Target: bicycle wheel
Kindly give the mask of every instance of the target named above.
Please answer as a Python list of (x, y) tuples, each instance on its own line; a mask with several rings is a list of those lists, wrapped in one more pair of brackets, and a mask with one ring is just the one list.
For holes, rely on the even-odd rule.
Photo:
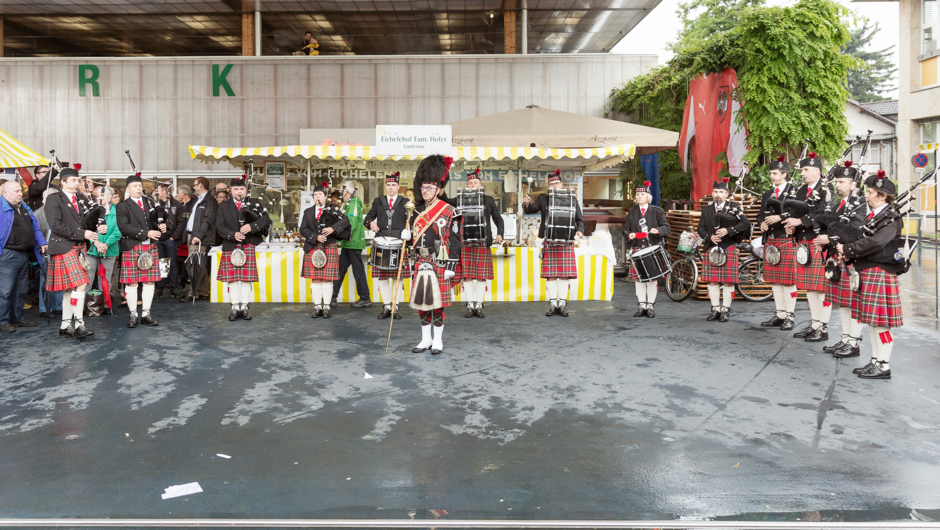
[(693, 256), (682, 258), (672, 261), (672, 271), (667, 275), (666, 284), (666, 291), (669, 298), (677, 303), (685, 300), (691, 296), (696, 287), (698, 279), (698, 269)]
[(739, 281), (736, 287), (737, 292), (746, 300), (754, 302), (761, 302), (772, 298), (773, 294), (768, 285), (763, 282), (763, 260), (754, 257), (744, 260), (739, 266)]

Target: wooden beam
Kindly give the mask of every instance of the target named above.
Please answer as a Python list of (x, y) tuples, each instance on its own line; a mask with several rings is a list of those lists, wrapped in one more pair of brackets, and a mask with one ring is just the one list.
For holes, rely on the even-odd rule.
[(503, 13), (504, 19), (504, 54), (517, 54), (516, 33), (516, 11), (506, 11)]
[(242, 21), (242, 56), (253, 56), (255, 53), (254, 47), (255, 43), (255, 28), (254, 13), (244, 13), (241, 15)]

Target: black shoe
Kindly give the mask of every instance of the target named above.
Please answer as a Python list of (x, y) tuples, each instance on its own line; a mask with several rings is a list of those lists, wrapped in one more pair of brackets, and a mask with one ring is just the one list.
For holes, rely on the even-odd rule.
[(483, 304), (481, 303), (475, 308), (475, 313), (478, 318), (485, 318), (485, 315), (483, 311)]
[(322, 307), (322, 311), (321, 313), (323, 318), (331, 318), (331, 307), (329, 305)]
[(548, 317), (552, 316), (556, 313), (557, 309), (556, 309), (555, 305), (550, 302), (550, 306), (548, 311), (544, 314)]
[(398, 307), (396, 305), (393, 317), (395, 319), (400, 319), (402, 318), (402, 314), (400, 312)]
[(655, 312), (652, 304), (650, 304), (650, 305), (646, 310), (646, 314), (647, 318), (655, 318)]
[(157, 326), (158, 322), (153, 318), (149, 312), (142, 315), (141, 319), (141, 323), (148, 326)]
[(636, 318), (643, 317), (647, 316), (647, 310), (644, 306), (640, 306), (633, 316)]
[(860, 357), (860, 346), (855, 346), (851, 347), (846, 351), (837, 352), (832, 355), (836, 358), (841, 358)]
[(42, 318), (49, 318), (49, 315), (45, 312), (40, 312), (39, 317)]
[(0, 325), (0, 333), (12, 333), (17, 331), (15, 326), (11, 324), (7, 323), (7, 324)]
[(838, 341), (840, 342), (830, 346), (823, 347), (823, 351), (827, 353), (833, 354), (845, 351), (850, 347), (848, 343), (843, 340)]
[(712, 307), (711, 310), (710, 315), (705, 319), (708, 321), (717, 321), (719, 318), (721, 313), (720, 308), (716, 307)]
[(330, 302), (329, 307), (336, 307), (338, 304), (336, 298), (333, 298)]
[(728, 308), (722, 308), (719, 318), (719, 322), (724, 323), (728, 322), (730, 318), (730, 309)]
[(385, 319), (390, 317), (391, 315), (391, 308), (388, 306), (384, 306), (383, 311), (378, 315), (378, 319)]
[(59, 337), (64, 338), (74, 338), (74, 329), (71, 325), (64, 329), (60, 328), (59, 331)]
[(776, 314), (769, 320), (765, 321), (761, 323), (761, 327), (779, 327), (785, 323), (785, 319), (780, 318)]
[(35, 327), (39, 325), (35, 322), (25, 319), (24, 320), (17, 322), (11, 324), (17, 328), (22, 327)]
[(813, 334), (816, 330), (810, 325), (797, 332), (792, 335), (796, 338), (802, 338), (804, 339), (808, 337)]
[(180, 303), (191, 302), (192, 300), (192, 296), (183, 296), (181, 292), (178, 300)]
[(557, 314), (558, 314), (563, 317), (567, 317), (570, 315), (569, 314), (566, 307), (566, 301), (562, 300), (560, 304), (556, 310)]
[(369, 300), (363, 300), (361, 299), (349, 305), (353, 308), (365, 308), (370, 307), (374, 304)]
[(423, 348), (416, 347), (412, 349), (413, 354), (414, 353), (421, 353), (429, 350), (430, 348), (431, 347)]
[(853, 374), (858, 374), (866, 372), (872, 369), (874, 365), (874, 361), (869, 361), (869, 363), (861, 367), (860, 367), (853, 369)]
[(232, 306), (231, 312), (228, 318), (229, 321), (235, 321), (239, 319), (240, 317), (240, 312), (237, 308), (233, 307)]
[(136, 312), (130, 312), (127, 327), (130, 328), (134, 328), (138, 327), (138, 316)]
[(241, 318), (244, 320), (252, 320), (252, 317), (248, 310), (247, 306), (246, 308), (241, 310)]
[(443, 348), (439, 349), (431, 349), (430, 352), (433, 355), (438, 355), (443, 353)]
[(784, 331), (789, 331), (794, 329), (795, 327), (794, 321), (791, 318), (787, 318), (781, 326), (780, 329)]
[(820, 342), (829, 340), (828, 331), (824, 328), (821, 327), (805, 338), (805, 342)]
[(322, 312), (321, 307), (320, 305), (314, 305), (314, 310), (312, 314), (311, 313), (311, 318), (318, 318), (322, 316)]
[(890, 369), (886, 370), (882, 370), (880, 363), (874, 363), (871, 369), (867, 371), (859, 373), (858, 376), (859, 378), (868, 379), (891, 379), (891, 373)]
[(162, 290), (156, 290), (154, 294), (154, 298), (157, 299), (159, 299), (163, 297), (164, 291)]
[(475, 312), (472, 303), (468, 303), (466, 308), (465, 317), (466, 318), (471, 318), (474, 316)]
[(87, 337), (94, 335), (94, 331), (88, 330), (84, 325), (80, 325), (75, 328), (73, 337), (78, 340), (82, 340)]

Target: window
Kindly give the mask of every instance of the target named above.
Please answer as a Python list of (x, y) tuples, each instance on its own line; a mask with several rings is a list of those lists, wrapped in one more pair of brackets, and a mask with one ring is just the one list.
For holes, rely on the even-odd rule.
[[(940, 120), (936, 121), (921, 123), (921, 139), (920, 144), (930, 144), (940, 142)], [(926, 168), (926, 171), (932, 171), (935, 166), (936, 162), (934, 158), (934, 151), (926, 152), (930, 160)]]
[(937, 42), (940, 40), (940, 16), (938, 16), (938, 4), (940, 4), (940, 0), (922, 0), (922, 46), (921, 53), (928, 56), (935, 54), (940, 50), (940, 43)]

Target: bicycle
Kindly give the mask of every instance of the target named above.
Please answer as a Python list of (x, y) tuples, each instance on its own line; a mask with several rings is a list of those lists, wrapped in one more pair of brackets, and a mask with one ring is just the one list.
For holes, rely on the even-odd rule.
[[(698, 250), (702, 242), (698, 236), (691, 232), (684, 232), (680, 239), (678, 250), (686, 256), (678, 258), (672, 262), (672, 272), (668, 275), (666, 283), (666, 292), (670, 299), (676, 302), (681, 302), (689, 298), (697, 287), (699, 272), (699, 260), (701, 260)], [(758, 295), (749, 287), (763, 285), (763, 260), (755, 255), (741, 261), (738, 268), (740, 278), (735, 290), (746, 300), (753, 302), (762, 302), (772, 298), (772, 292)], [(749, 243), (740, 243), (735, 246), (742, 253), (752, 251)]]
[[(764, 284), (763, 277), (763, 259), (752, 254), (749, 258), (743, 260), (740, 264), (738, 269), (739, 273), (739, 281), (736, 287), (736, 291), (746, 300), (753, 302), (762, 302), (768, 300), (773, 296), (769, 289), (765, 294), (758, 295), (754, 294), (753, 290), (745, 288), (759, 286)], [(736, 245), (740, 252), (751, 252), (751, 246), (748, 242)]]

